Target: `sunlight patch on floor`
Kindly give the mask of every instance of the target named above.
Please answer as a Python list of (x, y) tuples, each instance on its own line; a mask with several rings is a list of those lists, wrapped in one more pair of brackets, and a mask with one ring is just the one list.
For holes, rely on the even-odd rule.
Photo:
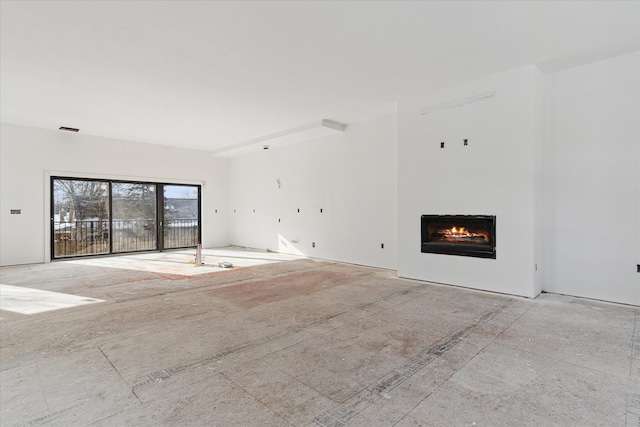
[(62, 293), (9, 285), (0, 284), (0, 310), (4, 310), (27, 315), (32, 314), (89, 304), (104, 302), (103, 300)]
[(305, 258), (300, 256), (235, 247), (224, 247), (212, 249), (202, 249), (202, 254), (204, 258), (204, 265), (197, 266), (195, 262), (195, 249), (191, 249), (176, 251), (146, 253), (95, 258), (89, 258), (64, 261), (81, 265), (126, 269), (176, 275), (189, 276), (224, 271), (229, 269), (218, 267), (219, 262), (230, 262), (234, 268), (249, 267), (266, 264)]

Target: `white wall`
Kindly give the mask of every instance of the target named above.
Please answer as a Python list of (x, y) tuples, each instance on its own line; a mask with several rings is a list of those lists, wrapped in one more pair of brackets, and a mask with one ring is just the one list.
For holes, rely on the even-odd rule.
[(348, 125), (345, 133), (272, 149), (232, 159), (230, 178), (231, 184), (230, 197), (232, 213), (231, 226), (233, 243), (243, 246), (307, 255), (313, 257), (392, 269), (396, 269), (397, 187), (396, 114), (361, 123)]
[[(234, 244), (398, 270), (399, 276), (534, 297), (540, 290), (640, 305), (640, 277), (635, 267), (640, 261), (640, 54), (635, 52), (542, 77), (534, 66), (400, 101), (398, 114), (349, 126), (344, 134), (301, 143), (228, 160), (193, 151), (5, 124), (0, 125), (0, 265), (46, 262), (49, 258), (48, 199), (49, 174), (203, 184), (203, 238), (205, 247)], [(485, 214), (497, 216), (497, 260), (420, 253), (420, 215), (425, 214)], [(495, 90), (496, 99), (421, 116), (419, 109)], [(22, 209), (22, 215), (9, 215), (10, 209)], [(464, 138), (470, 139), (467, 147), (461, 146)]]
[[(208, 247), (229, 245), (228, 218), (228, 160), (214, 158), (201, 152), (133, 142), (94, 137), (66, 132), (40, 129), (2, 123), (0, 129), (0, 265), (9, 265), (46, 262), (50, 259), (49, 203), (50, 197), (48, 176), (55, 175), (81, 177), (96, 177), (196, 184), (204, 185), (202, 190), (203, 246)], [(10, 209), (22, 209), (22, 215), (10, 215)]]
[[(537, 147), (541, 133), (542, 79), (538, 69), (532, 66), (400, 102), (398, 109), (399, 161), (398, 276), (533, 297), (539, 292), (542, 283), (536, 279), (534, 248), (535, 241), (534, 218), (535, 206), (540, 204), (536, 197), (535, 166), (540, 157)], [(496, 259), (488, 259), (421, 253), (420, 218), (422, 214), (496, 215)], [(467, 98), (491, 91), (497, 93), (494, 99), (422, 115), (418, 113), (423, 108)], [(440, 148), (440, 141), (445, 141), (445, 149)], [(462, 146), (465, 138), (469, 141), (468, 146)]]
[(545, 256), (544, 289), (547, 291), (640, 305), (640, 275), (635, 270), (640, 261), (640, 54), (636, 52), (563, 71), (547, 77), (545, 95), (547, 113), (544, 175), (545, 201)]

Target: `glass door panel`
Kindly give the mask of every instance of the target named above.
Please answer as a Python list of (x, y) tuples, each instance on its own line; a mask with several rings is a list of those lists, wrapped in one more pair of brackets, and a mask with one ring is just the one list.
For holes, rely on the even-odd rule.
[(59, 258), (83, 255), (109, 253), (109, 237), (110, 233), (109, 220), (109, 183), (105, 181), (52, 178), (52, 210), (51, 214), (52, 232), (52, 258)]
[(112, 249), (114, 253), (157, 249), (157, 233), (156, 194), (156, 184), (116, 182), (112, 182)]
[(201, 186), (189, 185), (119, 181), (81, 178), (51, 177), (51, 249), (52, 259), (90, 255), (194, 247), (201, 239), (200, 215), (201, 203)]
[(198, 243), (200, 238), (199, 221), (199, 198), (200, 186), (178, 185), (163, 185), (163, 231), (164, 243), (163, 247), (167, 249), (171, 248), (192, 247)]

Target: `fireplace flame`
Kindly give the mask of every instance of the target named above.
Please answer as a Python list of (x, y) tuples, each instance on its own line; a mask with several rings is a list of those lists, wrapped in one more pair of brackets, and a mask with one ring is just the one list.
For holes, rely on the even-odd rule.
[(465, 227), (455, 227), (455, 226), (450, 229), (443, 230), (446, 236), (457, 238), (482, 238), (486, 241), (489, 241), (489, 237), (488, 234), (482, 232), (480, 233), (472, 233), (468, 231)]
[(461, 236), (474, 237), (476, 233), (471, 233), (464, 227), (457, 228), (455, 226), (450, 229), (446, 230), (446, 234), (456, 236)]

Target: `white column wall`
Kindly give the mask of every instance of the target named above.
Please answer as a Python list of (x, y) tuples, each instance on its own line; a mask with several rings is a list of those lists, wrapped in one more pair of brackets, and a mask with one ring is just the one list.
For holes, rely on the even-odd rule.
[[(536, 204), (535, 166), (538, 158), (536, 138), (540, 138), (542, 79), (537, 68), (532, 66), (400, 102), (398, 112), (399, 155), (398, 276), (532, 297), (538, 293), (540, 286), (536, 279), (534, 248), (534, 212)], [(496, 215), (497, 259), (489, 259), (421, 253), (420, 217), (424, 214)], [(421, 109), (496, 91), (494, 99), (420, 115)], [(463, 146), (463, 139), (468, 139), (468, 146)], [(445, 149), (440, 148), (440, 142), (445, 142)]]
[(640, 260), (640, 53), (636, 52), (559, 72), (547, 77), (545, 90), (546, 110), (546, 132), (544, 180), (545, 196), (544, 228), (545, 256), (544, 290), (552, 292), (640, 305), (640, 276), (636, 268)]
[[(216, 159), (202, 152), (134, 142), (94, 137), (80, 134), (18, 126), (2, 123), (0, 130), (0, 265), (11, 265), (47, 262), (50, 258), (50, 233), (49, 222), (50, 198), (49, 179), (51, 175), (197, 184), (202, 185), (203, 246), (208, 247), (229, 245), (228, 216), (228, 159)], [(21, 209), (21, 215), (10, 214), (10, 209)]]
[(344, 133), (289, 145), (235, 158), (231, 160), (230, 189), (232, 243), (237, 245), (305, 255), (318, 258), (392, 269), (396, 269), (396, 219), (397, 201), (396, 114), (361, 123), (349, 124)]

